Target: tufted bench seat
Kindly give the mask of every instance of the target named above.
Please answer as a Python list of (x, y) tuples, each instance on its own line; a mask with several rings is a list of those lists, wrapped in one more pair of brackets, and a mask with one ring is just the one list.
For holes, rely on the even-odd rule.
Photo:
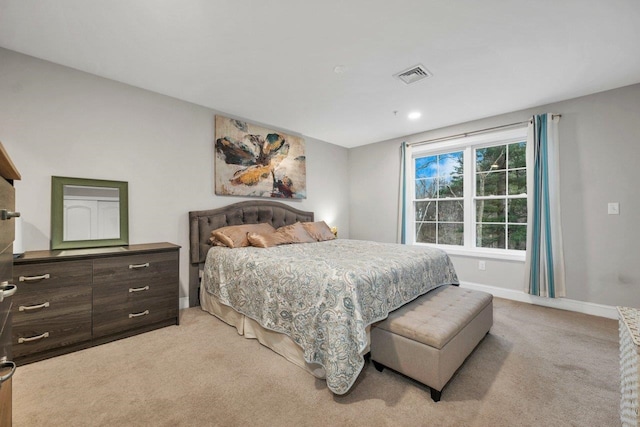
[(460, 288), (458, 286), (446, 285), (433, 290), (389, 314), (388, 318), (373, 325), (371, 329), (371, 359), (378, 371), (382, 371), (384, 367), (388, 367), (420, 382), (430, 387), (432, 399), (437, 402), (445, 385), (490, 329), (493, 323), (492, 294)]

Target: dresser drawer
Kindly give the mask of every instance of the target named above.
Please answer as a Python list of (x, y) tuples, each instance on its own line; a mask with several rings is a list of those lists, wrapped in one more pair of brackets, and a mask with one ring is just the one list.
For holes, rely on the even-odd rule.
[(92, 336), (91, 331), (91, 317), (89, 312), (76, 312), (49, 318), (45, 321), (39, 322), (26, 322), (20, 325), (16, 324), (14, 318), (13, 331), (13, 353), (16, 358), (81, 342), (91, 340)]
[(59, 289), (66, 287), (81, 285), (86, 285), (90, 286), (92, 282), (92, 261), (72, 261), (30, 264), (20, 264), (14, 265), (13, 272), (13, 278), (14, 282), (18, 287), (18, 294), (34, 292), (40, 292), (46, 290)]
[(105, 306), (98, 310), (94, 308), (93, 319), (93, 334), (94, 338), (120, 332), (127, 330), (145, 326), (171, 319), (176, 319), (179, 314), (175, 296), (163, 296), (112, 306), (107, 310)]
[(165, 299), (170, 299), (175, 302), (178, 297), (178, 288), (176, 280), (150, 280), (127, 281), (122, 283), (114, 283), (108, 286), (96, 286), (93, 293), (93, 310), (99, 312), (112, 310), (118, 307), (124, 308), (147, 301), (155, 301)]
[(92, 298), (92, 287), (85, 285), (81, 286), (76, 286), (64, 287), (57, 289), (48, 289), (37, 292), (17, 292), (14, 297), (12, 309), (13, 323), (14, 327), (30, 327), (40, 323), (46, 324), (50, 321), (59, 322), (63, 319), (71, 316), (75, 321), (82, 313), (89, 322), (91, 318)]
[(172, 282), (177, 285), (178, 281), (178, 251), (156, 253), (115, 257), (95, 260), (93, 268), (93, 282), (95, 287), (106, 286), (113, 286), (119, 284), (123, 284), (123, 286), (136, 285), (132, 287), (143, 286), (148, 283), (165, 283)]

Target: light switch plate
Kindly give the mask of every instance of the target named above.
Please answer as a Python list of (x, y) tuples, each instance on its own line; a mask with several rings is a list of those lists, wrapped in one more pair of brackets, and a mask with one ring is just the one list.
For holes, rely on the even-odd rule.
[(619, 203), (617, 202), (609, 202), (608, 205), (608, 214), (611, 215), (619, 215), (620, 212), (619, 207)]

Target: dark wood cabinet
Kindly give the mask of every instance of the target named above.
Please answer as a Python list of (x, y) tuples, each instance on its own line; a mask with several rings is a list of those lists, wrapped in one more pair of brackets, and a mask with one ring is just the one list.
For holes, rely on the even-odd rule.
[(12, 376), (15, 371), (11, 342), (12, 331), (11, 308), (16, 289), (10, 281), (12, 277), (13, 255), (13, 245), (15, 229), (15, 218), (20, 215), (14, 211), (15, 191), (13, 184), (14, 180), (20, 180), (21, 176), (0, 142), (0, 427), (10, 427), (12, 423)]
[(157, 243), (116, 248), (26, 252), (24, 256), (14, 262), (14, 282), (19, 286), (13, 308), (13, 340), (14, 358), (19, 365), (137, 334), (161, 327), (179, 323), (178, 309), (179, 291), (179, 246), (168, 243)]

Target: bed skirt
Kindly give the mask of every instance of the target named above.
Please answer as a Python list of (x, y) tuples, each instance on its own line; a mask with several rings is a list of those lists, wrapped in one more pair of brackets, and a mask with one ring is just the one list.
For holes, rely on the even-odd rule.
[[(325, 379), (325, 371), (322, 365), (305, 362), (302, 348), (295, 343), (291, 338), (286, 335), (266, 329), (257, 322), (250, 318), (244, 315), (239, 313), (230, 307), (219, 303), (215, 297), (208, 293), (202, 286), (200, 294), (200, 301), (202, 309), (215, 316), (224, 322), (236, 328), (239, 334), (247, 338), (256, 339), (263, 345), (272, 350), (294, 364), (305, 370), (317, 378)], [(369, 337), (369, 327), (367, 327), (367, 336)], [(363, 354), (369, 352), (368, 347)]]

